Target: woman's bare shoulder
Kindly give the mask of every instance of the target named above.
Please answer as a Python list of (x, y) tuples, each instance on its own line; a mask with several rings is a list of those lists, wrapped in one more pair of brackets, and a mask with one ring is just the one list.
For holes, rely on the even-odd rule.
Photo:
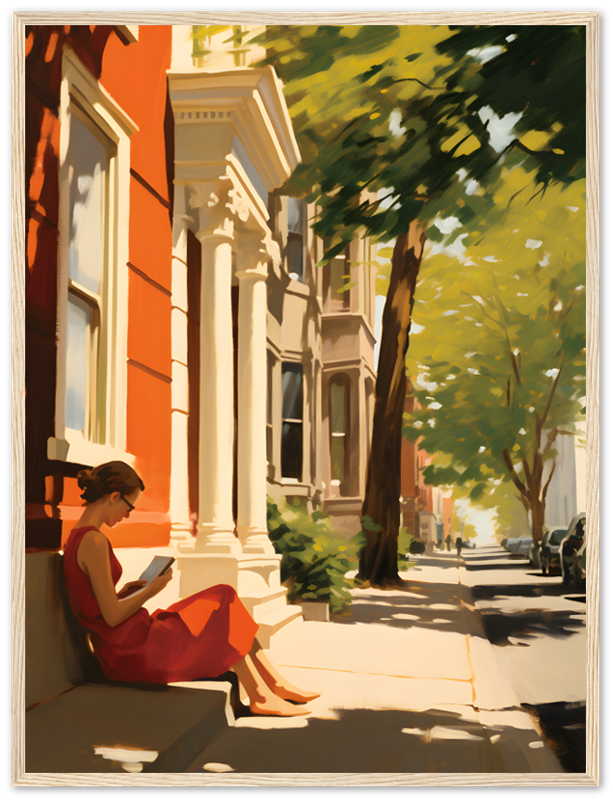
[(108, 538), (100, 531), (96, 529), (93, 529), (84, 534), (78, 548), (80, 555), (88, 552), (97, 553), (103, 553), (107, 551), (110, 544)]
[(103, 545), (108, 545), (109, 541), (103, 533), (95, 528), (93, 528), (85, 533), (84, 533), (81, 542), (86, 542), (89, 544), (93, 544), (99, 547)]

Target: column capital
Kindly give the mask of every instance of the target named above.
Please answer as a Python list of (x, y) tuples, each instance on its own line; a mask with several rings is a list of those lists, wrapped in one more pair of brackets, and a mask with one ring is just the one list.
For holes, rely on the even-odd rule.
[(241, 256), (241, 263), (245, 265), (243, 272), (263, 267), (267, 272), (270, 261), (280, 265), (281, 255), (279, 246), (273, 238), (269, 229), (263, 230), (259, 228), (246, 228), (242, 226), (237, 231), (238, 246)]
[(240, 280), (241, 284), (250, 280), (254, 282), (260, 281), (264, 281), (267, 279), (268, 273), (266, 264), (259, 264), (256, 268), (252, 269), (239, 270), (235, 272), (236, 277)]
[(191, 208), (198, 210), (198, 227), (197, 238), (201, 241), (210, 238), (219, 238), (232, 241), (234, 237), (234, 225), (231, 196), (230, 198), (231, 186), (229, 180), (223, 178), (215, 181), (205, 182), (189, 182), (187, 185), (190, 191), (189, 204)]

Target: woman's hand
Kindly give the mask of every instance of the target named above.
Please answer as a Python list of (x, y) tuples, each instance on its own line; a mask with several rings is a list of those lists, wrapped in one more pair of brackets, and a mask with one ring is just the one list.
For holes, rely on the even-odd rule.
[(127, 597), (139, 590), (146, 585), (147, 581), (145, 580), (134, 580), (136, 581), (131, 581), (125, 584), (120, 591), (117, 592), (117, 596), (120, 600)]
[(147, 590), (148, 596), (153, 597), (162, 591), (168, 584), (171, 581), (173, 573), (172, 568), (169, 568), (166, 572), (152, 580)]

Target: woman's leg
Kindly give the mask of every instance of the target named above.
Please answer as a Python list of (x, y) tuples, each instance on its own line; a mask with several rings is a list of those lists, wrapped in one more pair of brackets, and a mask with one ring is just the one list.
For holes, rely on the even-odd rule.
[(299, 703), (305, 703), (318, 698), (320, 694), (301, 690), (290, 683), (280, 674), (277, 668), (266, 654), (259, 643), (256, 638), (253, 646), (249, 654), (259, 673), (268, 687), (275, 695), (283, 700), (288, 700)]
[(256, 667), (250, 653), (243, 660), (234, 665), (233, 669), (248, 695), (252, 713), (263, 715), (286, 716), (296, 716), (310, 713), (305, 709), (298, 708), (287, 702), (271, 690)]

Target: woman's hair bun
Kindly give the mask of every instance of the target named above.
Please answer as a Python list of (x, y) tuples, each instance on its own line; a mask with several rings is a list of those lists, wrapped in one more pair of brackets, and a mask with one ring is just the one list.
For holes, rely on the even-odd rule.
[(77, 476), (78, 485), (83, 491), (80, 497), (87, 502), (94, 502), (109, 492), (104, 482), (94, 469), (91, 468), (80, 471)]
[(79, 488), (83, 490), (81, 498), (91, 504), (107, 494), (118, 492), (122, 494), (130, 494), (138, 489), (144, 490), (144, 484), (134, 469), (129, 465), (120, 461), (106, 463), (94, 468), (88, 468), (80, 471), (77, 475), (77, 481)]

